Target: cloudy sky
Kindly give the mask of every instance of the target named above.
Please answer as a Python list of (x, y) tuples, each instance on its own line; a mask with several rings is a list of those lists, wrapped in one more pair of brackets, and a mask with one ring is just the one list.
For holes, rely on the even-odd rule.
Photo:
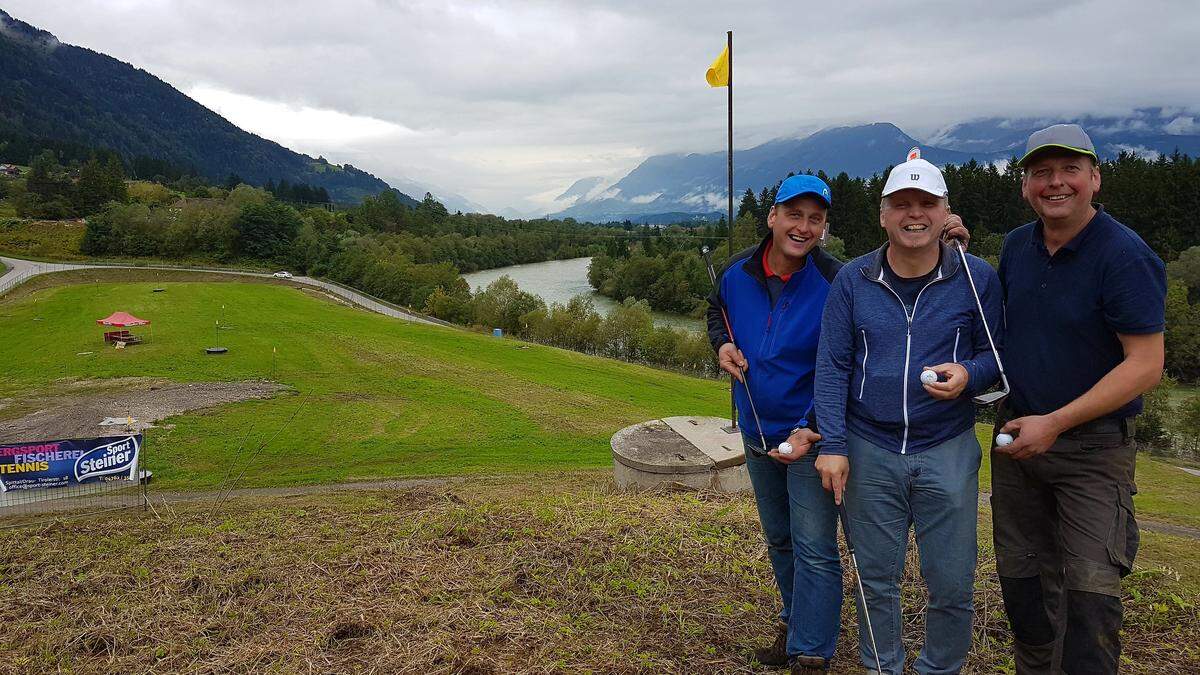
[(945, 124), (975, 117), (1120, 113), (1152, 104), (1200, 109), (1200, 14), (1192, 0), (940, 2), (898, 3), (887, 0), (848, 2), (556, 1), (496, 2), (375, 0), (2, 0), (4, 10), (71, 43), (94, 49), (146, 69), (239, 125), (296, 150), (354, 164), (392, 182), (405, 178), (463, 195), (488, 208), (538, 209), (581, 176), (621, 176), (650, 154), (720, 150), (725, 144), (725, 93), (704, 83), (704, 70), (724, 45), (725, 29), (735, 30), (736, 143), (740, 148), (833, 125), (890, 120), (921, 139)]

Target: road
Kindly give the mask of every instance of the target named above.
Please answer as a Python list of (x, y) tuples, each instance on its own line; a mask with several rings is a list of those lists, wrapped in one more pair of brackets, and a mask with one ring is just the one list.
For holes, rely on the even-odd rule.
[[(255, 272), (195, 267), (79, 264), (75, 263), (44, 263), (0, 256), (0, 261), (10, 268), (7, 273), (0, 277), (0, 296), (29, 279), (43, 274), (84, 269), (146, 269), (166, 271), (200, 272), (266, 278), (271, 278), (272, 274)], [(326, 281), (305, 276), (297, 276), (290, 279), (292, 283), (318, 288), (349, 301), (367, 310), (391, 317), (424, 324), (450, 326), (447, 322), (413, 313), (379, 299), (343, 286)]]

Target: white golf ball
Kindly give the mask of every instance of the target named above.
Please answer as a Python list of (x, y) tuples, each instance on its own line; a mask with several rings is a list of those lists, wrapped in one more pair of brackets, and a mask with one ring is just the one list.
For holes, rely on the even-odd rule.
[(997, 434), (995, 441), (997, 447), (1003, 447), (1011, 444), (1014, 440), (1013, 436), (1009, 434), (1005, 433)]
[(791, 444), (785, 441), (778, 446), (778, 450), (780, 454), (786, 455), (790, 455), (793, 450)]
[(920, 377), (920, 381), (924, 384), (932, 384), (938, 382), (938, 374), (932, 370), (927, 369), (922, 371)]

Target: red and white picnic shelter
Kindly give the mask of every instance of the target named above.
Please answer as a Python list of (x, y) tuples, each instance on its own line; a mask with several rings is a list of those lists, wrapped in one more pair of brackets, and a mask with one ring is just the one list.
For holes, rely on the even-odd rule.
[(123, 330), (105, 331), (104, 336), (105, 342), (123, 342), (127, 344), (140, 342), (141, 338), (130, 333), (126, 328), (139, 326), (150, 325), (151, 321), (136, 317), (126, 312), (117, 311), (105, 318), (96, 320), (97, 324), (104, 326), (121, 328)]

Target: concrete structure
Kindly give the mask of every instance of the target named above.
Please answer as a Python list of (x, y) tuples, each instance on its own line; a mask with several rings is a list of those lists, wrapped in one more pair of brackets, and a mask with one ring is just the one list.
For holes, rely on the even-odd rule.
[(642, 490), (662, 487), (713, 490), (721, 492), (747, 492), (751, 490), (740, 432), (726, 432), (729, 420), (715, 417), (670, 417), (629, 426), (616, 433), (611, 440), (616, 483), (620, 490)]

